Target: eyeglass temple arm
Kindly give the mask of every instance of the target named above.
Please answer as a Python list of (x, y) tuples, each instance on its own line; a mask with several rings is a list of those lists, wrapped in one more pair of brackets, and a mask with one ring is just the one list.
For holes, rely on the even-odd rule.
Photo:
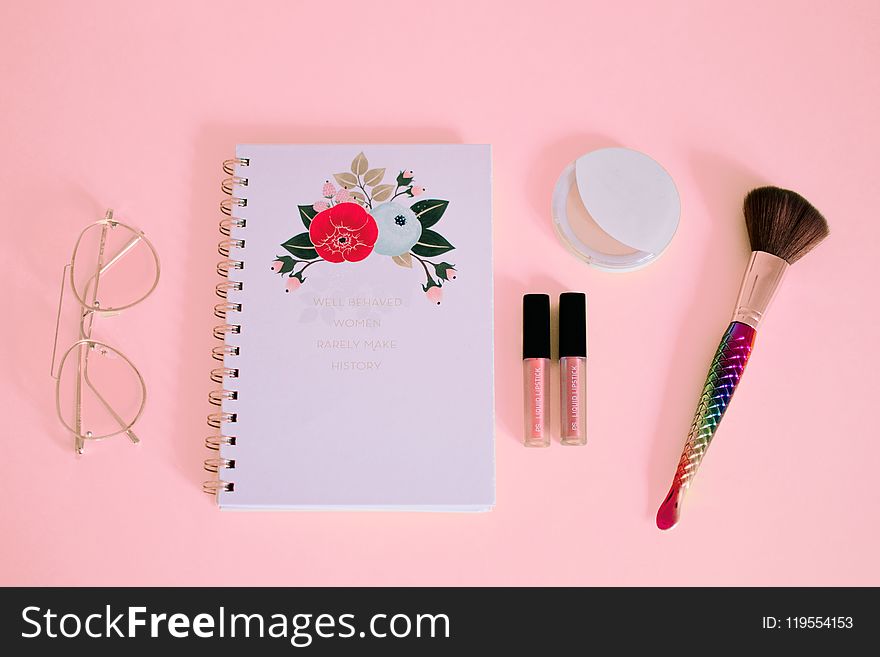
[(55, 371), (55, 367), (57, 352), (58, 339), (60, 327), (60, 320), (65, 288), (65, 283), (67, 276), (67, 272), (71, 265), (68, 263), (63, 268), (57, 313), (56, 318), (56, 325), (53, 345), (52, 358), (50, 369), (50, 376), (57, 379), (58, 377)]
[[(86, 282), (83, 293), (83, 299), (87, 298), (92, 284), (97, 282), (98, 278), (106, 272), (142, 240), (141, 236), (136, 236), (123, 246), (117, 254), (113, 256), (110, 260), (103, 265), (99, 267), (96, 271)], [(97, 288), (94, 293), (97, 295)], [(95, 310), (90, 308), (89, 311)]]
[(98, 274), (103, 274), (108, 270), (142, 240), (142, 236), (136, 236), (120, 249), (121, 250), (99, 269)]
[[(82, 435), (82, 398), (81, 381), (82, 369), (81, 350), (84, 346), (80, 346), (80, 353), (77, 357), (77, 377), (75, 389), (74, 412), (74, 425), (75, 453), (81, 455), (84, 450), (84, 439)], [(73, 264), (69, 263), (63, 267), (58, 306), (56, 317), (56, 326), (53, 344), (52, 359), (50, 367), (50, 376), (56, 380), (60, 378), (60, 371), (56, 373), (55, 367), (57, 355), (57, 350), (60, 327), (60, 320), (68, 272)], [(89, 310), (81, 314), (80, 328), (81, 338), (84, 331), (85, 317), (91, 314)], [(109, 409), (112, 415), (116, 415), (113, 410)], [(106, 404), (102, 398), (102, 403)]]

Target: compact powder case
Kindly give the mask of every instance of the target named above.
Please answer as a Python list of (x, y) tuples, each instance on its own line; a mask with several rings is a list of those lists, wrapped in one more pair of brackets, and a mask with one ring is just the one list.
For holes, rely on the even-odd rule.
[(564, 169), (556, 184), (552, 199), (552, 217), (558, 235), (567, 248), (590, 265), (603, 270), (617, 272), (632, 271), (645, 266), (660, 256), (672, 240), (680, 220), (680, 198), (674, 181), (661, 165), (643, 153), (628, 148), (604, 148), (583, 155)]

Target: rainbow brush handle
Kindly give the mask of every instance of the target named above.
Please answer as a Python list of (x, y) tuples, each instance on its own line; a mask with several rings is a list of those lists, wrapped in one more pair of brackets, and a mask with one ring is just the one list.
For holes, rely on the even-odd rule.
[(678, 522), (683, 498), (705, 454), (741, 378), (752, 349), (756, 333), (755, 327), (734, 320), (729, 326), (720, 343), (710, 367), (699, 404), (669, 492), (658, 511), (656, 521), (659, 529), (669, 529)]

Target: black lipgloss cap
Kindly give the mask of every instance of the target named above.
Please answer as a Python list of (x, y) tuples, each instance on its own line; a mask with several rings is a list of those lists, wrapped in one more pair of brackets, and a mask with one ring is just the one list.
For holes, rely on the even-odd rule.
[(574, 292), (568, 292), (560, 294), (559, 305), (559, 357), (586, 357), (587, 344), (586, 339), (586, 297), (584, 293)]
[(545, 294), (525, 294), (523, 298), (523, 359), (538, 358), (551, 358), (550, 304), (550, 296)]

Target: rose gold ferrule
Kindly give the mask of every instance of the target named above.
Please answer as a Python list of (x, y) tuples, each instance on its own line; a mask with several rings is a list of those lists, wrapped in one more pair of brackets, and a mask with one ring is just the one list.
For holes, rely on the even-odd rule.
[(757, 330), (780, 284), (789, 265), (787, 261), (769, 253), (761, 251), (753, 251), (744, 276), (732, 321), (744, 323)]
[(577, 446), (586, 444), (586, 432), (584, 423), (586, 400), (586, 357), (560, 357), (560, 398), (561, 402), (560, 425), (560, 440), (563, 445)]
[(524, 445), (530, 447), (548, 447), (550, 443), (549, 436), (549, 424), (547, 379), (550, 371), (550, 360), (546, 358), (529, 358), (523, 360), (525, 421), (524, 426)]

